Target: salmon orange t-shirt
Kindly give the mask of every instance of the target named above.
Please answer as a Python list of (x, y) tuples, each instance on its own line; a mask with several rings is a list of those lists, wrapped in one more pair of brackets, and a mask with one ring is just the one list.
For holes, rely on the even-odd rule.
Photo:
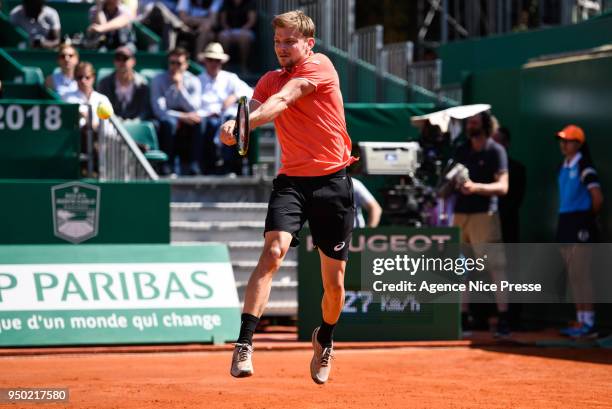
[(291, 176), (320, 176), (333, 173), (348, 166), (356, 160), (351, 155), (351, 141), (347, 132), (343, 104), (338, 75), (329, 59), (324, 54), (314, 53), (293, 68), (292, 72), (282, 69), (268, 72), (259, 80), (254, 91), (253, 99), (263, 103), (271, 96), (278, 92), (291, 79), (302, 79), (315, 86), (315, 91), (300, 98), (273, 120), (281, 148), (281, 167), (279, 173)]

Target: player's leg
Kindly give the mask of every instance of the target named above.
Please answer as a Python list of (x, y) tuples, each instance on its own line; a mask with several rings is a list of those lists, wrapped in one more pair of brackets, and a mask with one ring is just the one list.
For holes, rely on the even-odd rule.
[(249, 314), (259, 317), (262, 315), (269, 298), (273, 275), (280, 267), (292, 240), (292, 234), (282, 231), (269, 231), (265, 233), (265, 240), (264, 247), (256, 267), (249, 279), (245, 297), (243, 312)]
[(333, 332), (339, 319), (345, 301), (344, 280), (346, 261), (332, 258), (327, 256), (319, 249), (321, 264), (321, 270), (324, 292), (321, 305), (322, 311), (322, 322), (320, 326), (313, 331), (312, 342), (314, 351), (310, 367), (312, 380), (319, 384), (323, 384), (328, 380), (331, 369), (331, 361), (333, 350)]
[(319, 343), (325, 347), (331, 347), (332, 343), (333, 331), (341, 313), (345, 301), (344, 280), (346, 261), (332, 258), (327, 256), (319, 249), (321, 264), (321, 270), (324, 292), (321, 304), (322, 312), (322, 324), (319, 331), (318, 338)]
[(317, 384), (325, 383), (328, 379), (331, 368), (331, 359), (333, 348), (333, 333), (344, 304), (344, 276), (346, 264), (348, 257), (355, 212), (352, 183), (349, 177), (343, 171), (337, 174), (331, 175), (323, 181), (318, 178), (312, 205), (313, 210), (309, 216), (309, 221), (314, 244), (318, 247), (321, 261), (321, 270), (324, 293), (322, 301), (322, 325), (314, 330), (312, 338), (314, 353), (311, 362), (311, 377)]
[(245, 296), (240, 332), (232, 358), (231, 375), (237, 377), (243, 377), (253, 375), (251, 356), (253, 351), (252, 342), (253, 334), (269, 299), (273, 275), (278, 269), (290, 246), (298, 243), (295, 235), (300, 229), (304, 221), (303, 210), (303, 197), (298, 188), (288, 177), (281, 175), (273, 181), (273, 189), (270, 199), (266, 218), (264, 234), (264, 247), (257, 265), (249, 279)]
[(265, 240), (264, 247), (257, 265), (249, 279), (246, 291), (239, 337), (235, 346), (230, 374), (235, 377), (244, 377), (251, 376), (254, 372), (252, 361), (252, 337), (269, 298), (273, 276), (280, 266), (283, 259), (286, 254), (292, 239), (291, 233), (279, 231), (270, 231), (265, 233)]

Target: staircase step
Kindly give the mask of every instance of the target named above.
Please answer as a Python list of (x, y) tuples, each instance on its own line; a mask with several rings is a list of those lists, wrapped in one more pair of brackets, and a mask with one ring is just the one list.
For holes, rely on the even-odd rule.
[(295, 300), (281, 301), (269, 301), (263, 314), (265, 316), (279, 316), (286, 317), (288, 316), (293, 317), (297, 316), (298, 311), (297, 294)]
[(259, 202), (241, 203), (230, 202), (216, 203), (186, 202), (173, 202), (171, 205), (171, 218), (172, 222), (185, 221), (258, 221), (265, 220), (268, 204)]
[[(289, 263), (284, 261), (280, 268), (274, 275), (273, 282), (297, 282), (297, 267), (285, 265)], [(256, 263), (253, 263), (251, 267), (251, 265), (244, 265), (240, 266), (235, 264), (238, 262), (232, 262), (232, 264), (235, 280), (238, 282), (247, 282), (254, 268)]]
[[(260, 241), (235, 241), (225, 242), (229, 249), (231, 261), (253, 261), (258, 260), (263, 249), (264, 238), (262, 234)], [(292, 260), (296, 262), (298, 253), (296, 248), (289, 248), (289, 249), (284, 259), (286, 261)], [(188, 241), (184, 242), (180, 241), (172, 242), (173, 245), (196, 245), (201, 244), (201, 242), (195, 241)]]
[[(209, 203), (224, 202), (238, 203), (267, 202), (271, 192), (273, 176), (267, 176), (240, 176), (236, 177), (220, 176), (186, 177), (174, 179), (168, 179), (167, 181), (171, 186), (171, 202)], [(270, 165), (267, 171), (270, 172)]]
[(171, 222), (171, 241), (186, 241), (228, 242), (231, 241), (249, 241), (256, 240), (263, 237), (263, 233), (265, 222), (263, 221), (241, 221), (201, 222), (183, 221)]

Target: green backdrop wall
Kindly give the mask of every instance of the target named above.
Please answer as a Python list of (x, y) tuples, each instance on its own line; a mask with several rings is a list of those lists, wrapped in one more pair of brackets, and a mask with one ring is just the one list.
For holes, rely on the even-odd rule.
[[(527, 190), (524, 204), (521, 210), (521, 220), (522, 240), (528, 242), (540, 242), (553, 241), (556, 224), (558, 197), (556, 177), (557, 167), (562, 160), (555, 134), (567, 124), (572, 123), (579, 125), (585, 130), (592, 155), (601, 179), (604, 196), (609, 204), (612, 197), (612, 142), (610, 132), (610, 107), (612, 103), (612, 56), (580, 59), (531, 68), (496, 70), (473, 74), (466, 83), (466, 103), (491, 103), (493, 112), (503, 125), (509, 127), (513, 136), (510, 154), (527, 166)], [(612, 230), (612, 207), (607, 203), (601, 216), (604, 240), (609, 241)]]
[(526, 32), (495, 36), (482, 39), (474, 39), (449, 43), (439, 47), (438, 52), (443, 61), (442, 84), (461, 83), (463, 73), (487, 71), (493, 69), (518, 67), (528, 61), (528, 59), (547, 54), (563, 53), (596, 47), (612, 43), (612, 13), (581, 23), (568, 26), (550, 28)]

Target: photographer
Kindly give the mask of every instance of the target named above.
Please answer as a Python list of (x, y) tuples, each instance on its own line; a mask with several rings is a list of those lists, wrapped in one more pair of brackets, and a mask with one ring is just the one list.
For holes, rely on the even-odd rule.
[[(508, 190), (508, 161), (505, 149), (491, 138), (492, 130), (492, 121), (489, 112), (482, 112), (467, 119), (466, 130), (468, 141), (457, 149), (454, 160), (464, 165), (469, 171), (469, 179), (462, 184), (459, 190), (455, 206), (454, 225), (461, 228), (461, 243), (471, 244), (476, 252), (482, 252), (483, 248), (477, 245), (489, 243), (502, 243), (502, 237), (498, 209), (498, 197), (506, 194)], [(499, 282), (505, 278), (505, 257), (502, 251), (497, 252), (488, 255), (489, 262), (488, 269), (494, 282)], [(509, 334), (509, 329), (507, 313), (508, 308), (507, 301), (501, 292), (495, 295), (499, 317), (496, 336), (504, 336)], [(464, 302), (462, 315), (464, 330), (470, 328), (471, 321), (466, 304)]]

